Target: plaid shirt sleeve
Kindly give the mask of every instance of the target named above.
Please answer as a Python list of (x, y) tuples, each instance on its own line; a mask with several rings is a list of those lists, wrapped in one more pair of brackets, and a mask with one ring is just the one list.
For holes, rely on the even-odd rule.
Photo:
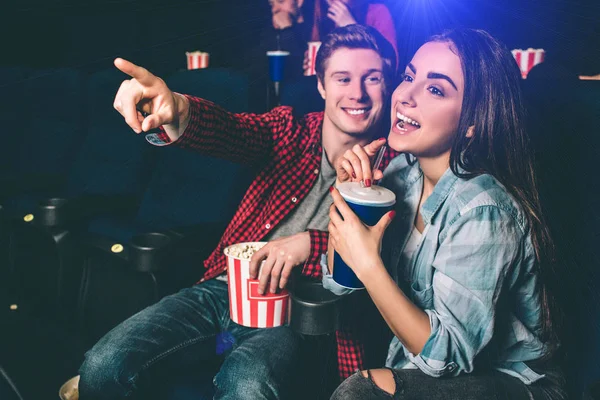
[(340, 379), (343, 380), (347, 378), (358, 370), (363, 369), (364, 347), (356, 335), (346, 329), (336, 331), (338, 362), (338, 371)]
[[(275, 146), (285, 140), (285, 133), (292, 131), (293, 117), (290, 107), (278, 107), (264, 114), (240, 113), (231, 113), (207, 100), (186, 95), (190, 105), (190, 115), (188, 125), (183, 133), (175, 142), (178, 146), (202, 152), (209, 155), (247, 164), (254, 164), (263, 162), (265, 158), (273, 155)], [(156, 145), (167, 144), (171, 141), (165, 131), (161, 128), (159, 133), (146, 138), (151, 143)]]
[(310, 229), (309, 230), (311, 246), (309, 257), (305, 263), (302, 272), (303, 275), (315, 278), (322, 278), (321, 260), (321, 256), (326, 253), (328, 242), (328, 232)]

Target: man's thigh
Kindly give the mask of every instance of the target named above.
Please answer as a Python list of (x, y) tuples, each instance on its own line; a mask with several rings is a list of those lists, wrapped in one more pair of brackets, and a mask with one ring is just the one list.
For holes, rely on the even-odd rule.
[(104, 336), (88, 353), (80, 370), (82, 378), (83, 391), (104, 388), (104, 390), (114, 382), (118, 383), (112, 390), (119, 394), (137, 390), (139, 384), (138, 379), (167, 373), (170, 369), (194, 363), (215, 356), (215, 338), (228, 314), (227, 287), (223, 282), (209, 281), (166, 297), (157, 303), (141, 311), (120, 324)]
[(242, 327), (231, 322), (230, 329), (235, 342), (214, 380), (216, 391), (215, 399), (289, 399), (294, 398), (293, 393), (297, 388), (305, 366), (303, 362), (303, 353), (309, 350), (302, 336), (294, 332), (287, 326), (272, 328), (257, 329)]

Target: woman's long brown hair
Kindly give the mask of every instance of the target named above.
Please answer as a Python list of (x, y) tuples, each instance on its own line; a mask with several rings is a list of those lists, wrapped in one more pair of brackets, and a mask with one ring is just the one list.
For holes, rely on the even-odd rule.
[[(451, 48), (460, 57), (465, 80), (465, 90), (458, 132), (453, 142), (450, 158), (450, 167), (456, 175), (467, 178), (486, 173), (490, 174), (500, 181), (521, 206), (527, 217), (530, 226), (532, 243), (536, 254), (541, 281), (542, 321), (542, 338), (553, 351), (558, 343), (558, 334), (561, 317), (560, 311), (554, 296), (557, 282), (556, 273), (556, 253), (552, 238), (542, 212), (536, 177), (534, 155), (525, 127), (525, 112), (522, 98), (519, 69), (509, 50), (485, 31), (468, 29), (455, 29), (431, 38), (434, 42), (448, 42)], [(466, 133), (472, 125), (475, 133), (468, 139)], [(459, 167), (467, 173), (459, 172)]]

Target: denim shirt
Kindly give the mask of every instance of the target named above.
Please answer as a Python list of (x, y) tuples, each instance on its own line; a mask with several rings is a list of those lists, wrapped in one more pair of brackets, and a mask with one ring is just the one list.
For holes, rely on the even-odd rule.
[[(382, 258), (389, 273), (408, 297), (429, 316), (431, 334), (419, 355), (411, 354), (395, 336), (390, 343), (386, 366), (393, 368), (407, 368), (413, 364), (426, 374), (434, 377), (449, 376), (472, 372), (476, 362), (483, 362), (528, 384), (543, 378), (524, 363), (546, 355), (547, 348), (540, 340), (542, 315), (539, 280), (536, 270), (536, 259), (526, 217), (517, 202), (495, 178), (487, 174), (468, 179), (459, 178), (448, 168), (422, 206), (421, 212), (425, 225), (421, 240), (410, 261), (406, 262), (401, 255), (413, 228), (423, 184), (423, 175), (418, 163), (409, 166), (404, 155), (395, 158), (386, 169), (381, 183), (397, 195), (396, 216), (387, 230), (383, 239)], [(323, 256), (323, 286), (337, 294), (344, 294), (350, 291), (336, 284), (326, 269), (326, 260)]]

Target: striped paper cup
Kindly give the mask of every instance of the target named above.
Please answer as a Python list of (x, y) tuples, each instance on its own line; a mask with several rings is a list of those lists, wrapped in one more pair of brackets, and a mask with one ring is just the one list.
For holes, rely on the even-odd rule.
[(308, 56), (309, 64), (308, 68), (305, 72), (305, 76), (311, 76), (316, 74), (316, 57), (319, 49), (321, 45), (321, 41), (312, 41), (308, 43)]
[(529, 72), (534, 66), (544, 61), (545, 49), (536, 49), (530, 48), (526, 50), (519, 49), (515, 49), (511, 51), (520, 69), (523, 80), (524, 78), (525, 80)]
[(229, 246), (224, 250), (228, 265), (228, 283), (230, 307), (230, 314), (232, 321), (240, 325), (255, 328), (270, 328), (285, 325), (289, 314), (289, 294), (286, 288), (277, 294), (266, 293), (262, 295), (258, 293), (259, 279), (249, 279), (250, 258), (231, 255), (232, 248), (245, 244), (262, 246), (266, 242), (250, 242)]
[(187, 69), (190, 70), (195, 69), (208, 68), (209, 64), (209, 53), (197, 51), (192, 52), (186, 52), (187, 62)]

